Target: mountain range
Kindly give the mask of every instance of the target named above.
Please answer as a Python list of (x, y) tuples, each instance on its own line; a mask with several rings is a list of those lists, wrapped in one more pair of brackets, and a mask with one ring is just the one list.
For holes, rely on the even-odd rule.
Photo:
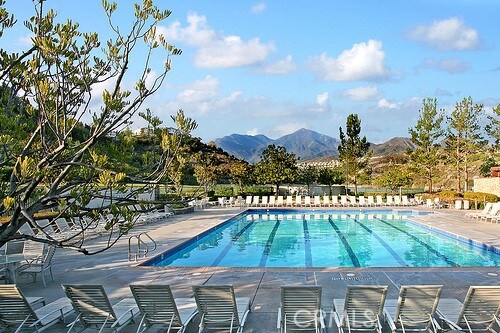
[[(255, 163), (260, 159), (262, 151), (266, 149), (268, 145), (272, 144), (285, 147), (288, 152), (292, 152), (302, 160), (308, 160), (321, 157), (334, 156), (338, 156), (338, 148), (340, 140), (311, 130), (302, 128), (291, 134), (286, 135), (275, 140), (271, 139), (264, 135), (252, 135), (232, 134), (215, 140), (215, 145), (221, 148), (230, 154), (236, 157), (241, 158), (251, 163)], [(404, 152), (408, 148), (413, 149), (414, 147), (409, 138), (394, 138), (382, 144), (371, 144), (370, 148), (373, 150), (373, 156), (379, 156), (393, 153)]]

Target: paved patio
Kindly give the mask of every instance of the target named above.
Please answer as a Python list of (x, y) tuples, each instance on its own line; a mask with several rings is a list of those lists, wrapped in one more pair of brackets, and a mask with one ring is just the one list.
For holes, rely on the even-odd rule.
[[(444, 284), (442, 298), (463, 300), (470, 285), (500, 285), (500, 267), (476, 268), (395, 268), (391, 269), (359, 268), (340, 269), (336, 268), (319, 269), (211, 268), (213, 267), (192, 268), (137, 267), (135, 262), (128, 262), (128, 237), (125, 237), (109, 250), (101, 254), (89, 257), (67, 250), (58, 250), (53, 261), (54, 282), (49, 281), (46, 289), (40, 279), (35, 283), (23, 276), (18, 283), (26, 296), (42, 296), (49, 302), (63, 296), (61, 284), (102, 284), (113, 302), (131, 296), (129, 284), (170, 284), (175, 297), (192, 297), (192, 285), (207, 284), (233, 284), (237, 296), (250, 296), (252, 303), (251, 312), (244, 332), (265, 332), (276, 331), (277, 310), (279, 306), (281, 285), (322, 285), (322, 305), (324, 310), (330, 313), (333, 298), (344, 298), (346, 285), (389, 285), (388, 299), (397, 299), (399, 286), (406, 284)], [(158, 242), (158, 249), (148, 257), (158, 254), (241, 212), (235, 208), (212, 208), (186, 215), (178, 216), (134, 229), (131, 235), (147, 232)], [(465, 212), (450, 209), (434, 210), (435, 214), (417, 216), (415, 220), (433, 227), (452, 232), (500, 248), (500, 224), (472, 221), (464, 217)], [(188, 326), (187, 332), (198, 332), (198, 319)], [(59, 324), (46, 332), (61, 332), (66, 328), (63, 324)], [(327, 317), (328, 332), (337, 332), (332, 321)], [(129, 325), (124, 332), (135, 332), (138, 323)], [(95, 238), (93, 246), (98, 246), (104, 240)]]

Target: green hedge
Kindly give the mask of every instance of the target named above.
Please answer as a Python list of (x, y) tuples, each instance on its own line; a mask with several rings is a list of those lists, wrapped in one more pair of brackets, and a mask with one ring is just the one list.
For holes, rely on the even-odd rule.
[(498, 197), (495, 195), (490, 193), (474, 192), (465, 192), (463, 196), (465, 200), (466, 199), (471, 201), (471, 206), (474, 206), (476, 201), (478, 205), (477, 205), (476, 209), (480, 209), (484, 208), (484, 202), (498, 202)]

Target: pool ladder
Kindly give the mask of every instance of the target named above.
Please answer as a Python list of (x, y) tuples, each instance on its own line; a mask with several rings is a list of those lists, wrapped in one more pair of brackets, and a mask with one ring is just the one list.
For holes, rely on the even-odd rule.
[[(148, 245), (141, 237), (145, 237), (149, 239), (150, 243), (152, 243), (153, 247), (150, 251), (154, 251), (157, 247), (155, 240), (147, 233), (143, 232), (137, 235), (133, 235), (129, 237), (128, 246), (128, 260), (131, 261), (134, 259), (134, 261), (138, 261), (138, 259), (142, 257), (146, 257), (150, 249)], [(137, 246), (134, 253), (133, 250), (132, 242), (135, 238)]]

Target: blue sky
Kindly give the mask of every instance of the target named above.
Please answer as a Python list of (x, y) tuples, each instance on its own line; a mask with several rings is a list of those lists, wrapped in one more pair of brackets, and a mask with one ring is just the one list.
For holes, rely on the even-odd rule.
[[(371, 142), (382, 142), (396, 136), (408, 136), (408, 128), (415, 125), (423, 97), (437, 97), (439, 106), (450, 112), (457, 101), (470, 95), (476, 103), (484, 103), (487, 113), (499, 103), (500, 45), (500, 2), (495, 0), (373, 1), (348, 0), (306, 2), (300, 1), (273, 1), (183, 0), (156, 1), (161, 9), (173, 10), (172, 14), (159, 28), (169, 42), (182, 49), (183, 55), (172, 58), (172, 69), (163, 88), (145, 104), (169, 126), (171, 115), (181, 108), (200, 125), (194, 134), (207, 141), (234, 133), (247, 134), (264, 134), (274, 139), (302, 128), (307, 128), (336, 138), (350, 113), (358, 113), (362, 122), (362, 132)], [(80, 23), (82, 31), (98, 31), (104, 42), (107, 28), (100, 0), (49, 0), (45, 6), (57, 9), (59, 20), (70, 18)], [(25, 48), (29, 35), (21, 23), (2, 37), (3, 48), (13, 51)], [(22, 21), (34, 13), (30, 0), (7, 0), (7, 8)], [(130, 23), (131, 1), (119, 1), (120, 12), (116, 22), (124, 26)], [(137, 117), (133, 129), (145, 125)]]

